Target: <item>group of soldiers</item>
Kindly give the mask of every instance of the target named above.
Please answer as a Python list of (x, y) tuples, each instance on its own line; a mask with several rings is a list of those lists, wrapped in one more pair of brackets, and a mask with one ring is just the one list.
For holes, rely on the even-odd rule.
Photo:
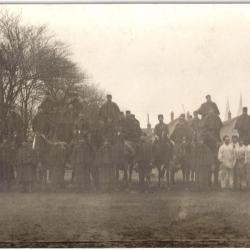
[[(140, 123), (130, 111), (122, 112), (117, 104), (112, 101), (112, 97), (109, 93), (106, 101), (99, 109), (98, 120), (93, 124), (81, 113), (82, 103), (76, 98), (65, 104), (55, 103), (51, 97), (47, 96), (39, 107), (37, 113), (32, 122), (32, 128), (35, 136), (17, 145), (16, 140), (19, 134), (15, 129), (9, 130), (10, 136), (3, 138), (0, 147), (0, 190), (10, 190), (13, 184), (18, 182), (21, 186), (23, 191), (30, 191), (35, 183), (57, 182), (62, 184), (66, 168), (71, 169), (71, 181), (80, 190), (88, 190), (92, 186), (97, 188), (104, 186), (110, 189), (114, 188), (120, 180), (120, 171), (123, 171), (123, 182), (127, 184), (132, 178), (133, 170), (138, 171), (139, 185), (143, 190), (149, 185), (152, 168), (158, 164), (159, 172), (159, 179), (167, 170), (173, 173), (177, 170), (170, 168), (171, 164), (179, 157), (179, 162), (174, 164), (180, 165), (186, 180), (190, 179), (196, 182), (198, 186), (212, 186), (211, 176), (213, 171), (213, 184), (218, 186), (220, 165), (219, 167), (218, 151), (221, 144), (220, 131), (222, 124), (218, 107), (211, 99), (210, 95), (206, 95), (206, 101), (193, 113), (193, 117), (182, 114), (178, 117), (173, 133), (169, 133), (169, 125), (164, 122), (164, 116), (160, 114), (152, 135), (147, 134), (140, 128)], [(243, 108), (243, 115), (238, 118), (235, 128), (239, 134), (239, 138), (243, 140), (245, 145), (250, 144), (250, 117), (247, 113), (247, 108)], [(50, 156), (44, 155), (46, 144), (56, 148), (63, 148), (61, 155), (54, 151), (55, 159), (61, 158), (59, 164), (48, 164), (53, 167), (46, 166), (46, 160), (41, 157), (50, 159)], [(45, 138), (45, 146), (35, 147), (38, 138)], [(181, 150), (177, 153), (173, 150), (179, 147)], [(170, 147), (163, 147), (165, 141)], [(162, 156), (164, 161), (158, 161)], [(20, 120), (16, 127), (20, 127)], [(169, 154), (169, 158), (163, 156)]]

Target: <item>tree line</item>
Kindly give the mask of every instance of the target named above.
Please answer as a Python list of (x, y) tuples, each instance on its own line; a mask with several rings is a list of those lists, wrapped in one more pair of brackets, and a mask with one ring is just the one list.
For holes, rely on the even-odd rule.
[(0, 112), (0, 127), (5, 129), (6, 125), (8, 112), (13, 109), (21, 116), (23, 123), (23, 133), (26, 138), (30, 136), (32, 120), (37, 111), (37, 108), (40, 104), (45, 96), (49, 96), (55, 100), (59, 100), (66, 103), (70, 98), (80, 98), (83, 107), (82, 111), (88, 119), (92, 120), (97, 119), (98, 110), (104, 99), (104, 91), (99, 88), (78, 66), (72, 59), (72, 55), (69, 46), (52, 34), (46, 25), (32, 25), (23, 23), (21, 15), (16, 15), (6, 10), (0, 11)]

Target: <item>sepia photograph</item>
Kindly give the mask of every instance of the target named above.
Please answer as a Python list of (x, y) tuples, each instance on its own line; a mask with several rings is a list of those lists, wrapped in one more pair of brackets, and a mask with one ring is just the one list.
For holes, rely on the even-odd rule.
[(250, 8), (250, 4), (182, 3), (81, 3), (6, 4), (0, 4), (0, 248), (75, 247), (81, 248), (146, 247), (250, 247), (250, 113)]

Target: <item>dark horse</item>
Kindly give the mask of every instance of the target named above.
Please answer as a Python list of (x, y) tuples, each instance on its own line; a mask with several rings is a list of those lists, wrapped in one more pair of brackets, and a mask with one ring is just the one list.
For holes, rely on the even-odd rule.
[(64, 182), (65, 165), (66, 163), (68, 149), (67, 148), (67, 144), (64, 142), (52, 142), (46, 138), (43, 134), (36, 133), (33, 143), (33, 147), (36, 151), (38, 156), (38, 161), (40, 164), (40, 181), (44, 184), (48, 184), (49, 181), (54, 188), (60, 188), (63, 186)]
[(171, 141), (168, 137), (169, 136), (165, 135), (160, 138), (156, 138), (153, 143), (153, 157), (154, 163), (158, 170), (158, 182), (159, 188), (161, 185), (161, 179), (164, 178), (164, 177), (166, 173), (166, 177), (168, 185), (171, 183), (172, 176), (170, 170), (170, 161), (172, 157), (173, 151), (173, 145)]
[[(190, 176), (192, 169), (192, 161), (191, 163), (192, 155), (192, 145), (190, 142), (186, 141), (185, 136), (182, 141), (180, 143), (176, 143), (174, 146), (173, 154), (172, 167), (173, 175), (179, 170), (183, 171), (182, 172), (183, 179), (184, 183), (188, 183), (190, 180)], [(173, 176), (173, 181), (174, 181), (174, 177)]]
[[(214, 133), (211, 131), (201, 131), (202, 134), (205, 139), (205, 143), (210, 149), (213, 155), (214, 161), (214, 167), (212, 170), (211, 174), (213, 174), (213, 183), (216, 188), (219, 184), (218, 176), (219, 170), (219, 166), (220, 164), (218, 158), (218, 153), (219, 147), (221, 142), (219, 136)], [(210, 178), (210, 185), (212, 185), (212, 175)]]

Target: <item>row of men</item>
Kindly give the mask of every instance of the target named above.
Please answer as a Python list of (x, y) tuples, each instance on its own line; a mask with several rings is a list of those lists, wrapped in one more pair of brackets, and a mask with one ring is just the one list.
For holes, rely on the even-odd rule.
[(248, 188), (250, 187), (250, 145), (244, 145), (244, 141), (236, 135), (232, 135), (232, 141), (230, 141), (230, 137), (226, 135), (223, 139), (224, 143), (220, 146), (218, 154), (218, 158), (221, 164), (220, 167), (220, 172), (219, 177), (222, 188), (237, 188), (241, 189), (244, 186)]

